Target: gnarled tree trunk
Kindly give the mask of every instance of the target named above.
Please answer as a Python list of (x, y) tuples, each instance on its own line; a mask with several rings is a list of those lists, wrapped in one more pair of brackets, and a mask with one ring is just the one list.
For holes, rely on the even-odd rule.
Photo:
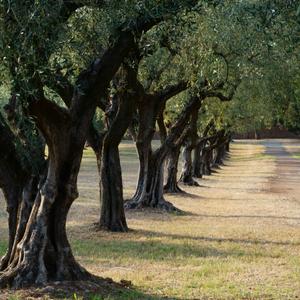
[(193, 155), (193, 160), (192, 165), (193, 171), (192, 169), (193, 175), (193, 177), (198, 178), (202, 178), (202, 161), (201, 157), (204, 144), (205, 143), (197, 143), (197, 144), (194, 150)]
[(19, 287), (35, 284), (43, 284), (50, 280), (79, 280), (89, 278), (89, 273), (79, 266), (73, 256), (66, 234), (66, 218), (71, 205), (78, 195), (76, 186), (76, 182), (85, 140), (83, 136), (77, 132), (76, 122), (72, 123), (66, 111), (57, 108), (49, 101), (45, 100), (40, 103), (36, 101), (32, 106), (32, 111), (39, 118), (45, 109), (49, 115), (45, 119), (55, 117), (56, 124), (49, 124), (42, 118), (37, 121), (46, 138), (49, 150), (48, 168), (46, 180), (42, 175), (38, 182), (34, 178), (25, 183), (19, 207), (19, 216), (13, 243), (9, 254), (6, 258), (7, 262), (0, 277), (0, 287), (10, 286)]
[(118, 147), (126, 131), (132, 122), (133, 115), (136, 108), (139, 97), (139, 86), (136, 85), (137, 79), (137, 71), (125, 65), (123, 65), (118, 74), (116, 81), (117, 94), (112, 97), (112, 104), (110, 112), (111, 114), (109, 124), (108, 123), (109, 130), (104, 140), (102, 156), (101, 177), (100, 183), (101, 199), (101, 209), (99, 227), (102, 229), (114, 231), (128, 231), (124, 209), (123, 187), (122, 180), (122, 174)]
[(164, 192), (169, 193), (184, 193), (184, 192), (178, 185), (177, 175), (178, 171), (178, 165), (180, 154), (180, 152), (181, 146), (178, 146), (171, 149), (167, 159), (167, 181), (164, 187)]
[(223, 163), (223, 159), (225, 155), (226, 151), (225, 149), (225, 145), (223, 144), (222, 144), (216, 148), (216, 155), (214, 165), (217, 166), (222, 165)]
[[(0, 186), (4, 193), (8, 215), (8, 232), (9, 230), (8, 247), (6, 253), (2, 258), (0, 264), (0, 272), (5, 270), (8, 266), (9, 262), (16, 238), (20, 231), (20, 227), (22, 233), (26, 224), (17, 221), (23, 219), (24, 209), (22, 209), (22, 205), (28, 207), (29, 211), (32, 205), (32, 200), (35, 196), (37, 188), (37, 183), (33, 176), (31, 179), (30, 171), (31, 167), (29, 161), (25, 155), (27, 151), (29, 160), (30, 155), (27, 149), (23, 148), (21, 154), (18, 151), (22, 144), (18, 137), (14, 135), (10, 128), (7, 124), (3, 116), (0, 113)], [(13, 117), (15, 117), (15, 108), (9, 107), (13, 109), (8, 114), (10, 121), (14, 123)], [(39, 155), (43, 157), (43, 153), (35, 153), (35, 156)], [(40, 159), (32, 157), (36, 161)], [(22, 197), (24, 200), (22, 203)]]
[(183, 184), (191, 186), (199, 186), (198, 182), (193, 179), (193, 174), (192, 153), (193, 149), (196, 147), (198, 140), (197, 126), (198, 116), (199, 110), (194, 110), (196, 111), (193, 111), (191, 116), (190, 127), (188, 131), (188, 134), (185, 141), (185, 145), (183, 151), (183, 162), (182, 171), (181, 175), (180, 180)]
[[(101, 98), (106, 90), (110, 81), (134, 43), (133, 35), (128, 32), (122, 32), (113, 47), (104, 52), (101, 60), (96, 60), (89, 69), (83, 72), (79, 76), (71, 104), (69, 109), (65, 109), (44, 98), (43, 89), (39, 80), (32, 79), (32, 91), (38, 90), (30, 100), (28, 109), (42, 133), (48, 146), (49, 154), (46, 180), (40, 180), (35, 199), (28, 218), (19, 218), (19, 223), (25, 224), (25, 231), (21, 232), (22, 227), (18, 223), (13, 247), (8, 260), (7, 266), (0, 275), (0, 288), (9, 286), (18, 287), (37, 284), (44, 284), (51, 280), (82, 280), (90, 278), (90, 274), (77, 263), (72, 253), (66, 232), (66, 221), (68, 212), (74, 200), (78, 197), (77, 186), (77, 178), (80, 166), (83, 150), (87, 137), (88, 130), (95, 112), (96, 104), (95, 98)], [(25, 204), (21, 207), (26, 208), (25, 201), (21, 201)]]
[(139, 130), (136, 145), (140, 163), (139, 175), (137, 187), (135, 194), (131, 200), (126, 201), (125, 208), (131, 209), (136, 208), (150, 207), (171, 210), (175, 210), (174, 206), (163, 198), (163, 182), (164, 178), (163, 174), (164, 170), (164, 163), (167, 153), (164, 151), (158, 151), (152, 152), (151, 144), (155, 129), (156, 116), (159, 109), (159, 105), (154, 97), (147, 96), (147, 105), (139, 105)]
[(182, 171), (180, 179), (180, 183), (181, 182), (186, 185), (191, 186), (199, 186), (198, 182), (196, 182), (193, 178), (193, 173), (192, 154), (192, 147), (189, 145), (188, 145), (184, 147), (183, 154), (183, 162)]
[[(163, 194), (163, 169), (165, 160), (173, 147), (178, 146), (182, 141), (181, 137), (186, 135), (186, 126), (188, 123), (191, 115), (194, 110), (200, 108), (203, 99), (198, 97), (191, 97), (190, 101), (186, 106), (176, 123), (174, 124), (162, 145), (153, 153), (152, 153), (149, 139), (141, 139), (141, 152), (145, 154), (144, 158), (147, 159), (147, 164), (146, 162), (143, 177), (143, 185), (139, 192), (135, 196), (132, 200), (126, 202), (126, 208), (156, 207), (166, 210), (173, 211), (177, 210), (172, 204), (164, 199)], [(154, 124), (151, 128), (153, 133)], [(141, 129), (139, 133), (143, 133)]]
[(157, 208), (168, 211), (178, 211), (170, 202), (166, 201), (163, 195), (164, 191), (163, 180), (164, 182), (164, 165), (167, 152), (161, 151), (158, 150), (150, 154), (147, 160), (146, 165), (143, 176), (143, 182), (140, 190), (138, 194), (136, 194), (134, 198), (126, 202), (125, 207), (130, 209), (137, 208), (145, 208), (143, 207)]

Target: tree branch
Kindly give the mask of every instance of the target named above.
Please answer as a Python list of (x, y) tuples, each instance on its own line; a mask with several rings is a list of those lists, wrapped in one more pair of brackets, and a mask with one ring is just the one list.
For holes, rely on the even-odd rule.
[(235, 93), (240, 83), (240, 80), (238, 80), (233, 86), (230, 92), (227, 96), (222, 93), (223, 92), (217, 91), (209, 91), (206, 93), (206, 97), (215, 97), (220, 99), (220, 101), (224, 102), (231, 101), (234, 96)]
[(167, 87), (160, 91), (159, 91), (153, 95), (158, 98), (161, 102), (165, 102), (176, 95), (180, 93), (188, 88), (188, 82), (186, 81), (180, 81), (179, 83), (172, 85), (167, 86)]

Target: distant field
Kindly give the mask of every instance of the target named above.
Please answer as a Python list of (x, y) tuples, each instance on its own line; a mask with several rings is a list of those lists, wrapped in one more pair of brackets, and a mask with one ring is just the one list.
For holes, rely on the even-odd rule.
[[(166, 296), (170, 299), (297, 299), (300, 295), (300, 162), (298, 158), (300, 151), (300, 143), (284, 141), (272, 142), (247, 142), (243, 141), (232, 144), (231, 158), (214, 175), (200, 180), (201, 187), (183, 187), (188, 193), (180, 196), (168, 195), (166, 198), (187, 214), (181, 215), (169, 214), (152, 211), (127, 212), (128, 225), (133, 230), (128, 233), (107, 233), (94, 231), (92, 224), (98, 220), (99, 206), (98, 176), (92, 151), (86, 149), (79, 179), (80, 197), (74, 204), (69, 217), (68, 228), (71, 243), (77, 259), (92, 273), (118, 281), (122, 279), (131, 281), (136, 291), (118, 299), (161, 299)], [(123, 172), (125, 198), (129, 198), (134, 192), (138, 169), (138, 161), (133, 143), (127, 142), (120, 146)], [(0, 252), (4, 253), (6, 242), (6, 215), (2, 201), (0, 201)]]

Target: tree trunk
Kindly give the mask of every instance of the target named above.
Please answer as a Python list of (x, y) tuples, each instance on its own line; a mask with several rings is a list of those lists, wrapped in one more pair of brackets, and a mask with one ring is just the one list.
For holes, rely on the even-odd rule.
[(212, 166), (213, 156), (213, 149), (209, 149), (207, 152), (207, 155), (205, 157), (205, 166), (206, 174), (204, 175), (211, 175), (212, 173), (211, 164)]
[(131, 200), (126, 202), (125, 207), (129, 209), (150, 207), (151, 208), (156, 208), (168, 211), (179, 211), (171, 203), (165, 200), (163, 194), (164, 190), (163, 186), (164, 176), (164, 164), (167, 153), (161, 151), (157, 151), (150, 155), (144, 170), (143, 180), (143, 184), (139, 193)]
[(218, 166), (223, 164), (223, 160), (225, 153), (225, 147), (227, 147), (223, 144), (219, 146), (216, 150), (217, 152), (215, 160), (215, 165)]
[[(150, 139), (148, 140), (143, 140), (145, 141), (137, 140), (136, 145), (139, 161), (139, 173), (136, 190), (134, 195), (131, 200), (132, 203), (137, 202), (140, 197), (146, 192), (147, 180), (148, 172), (149, 160), (151, 156), (152, 152), (151, 147), (151, 141)], [(127, 203), (125, 206), (128, 207)]]
[(180, 181), (184, 184), (190, 186), (199, 186), (199, 184), (194, 180), (192, 175), (193, 175), (192, 156), (192, 147), (188, 145), (184, 147), (183, 154), (183, 164), (181, 176)]
[(203, 146), (203, 144), (199, 143), (198, 143), (195, 148), (194, 150), (193, 157), (193, 163), (192, 161), (193, 167), (193, 177), (198, 178), (202, 178), (202, 162), (201, 158)]
[(164, 192), (169, 193), (184, 193), (184, 191), (183, 190), (179, 188), (177, 178), (178, 168), (178, 164), (180, 153), (181, 146), (178, 147), (174, 147), (170, 152), (167, 159), (167, 181), (164, 187)]
[[(163, 169), (165, 160), (172, 148), (179, 145), (182, 141), (181, 137), (186, 135), (186, 127), (193, 111), (197, 110), (198, 111), (202, 103), (202, 98), (191, 96), (189, 103), (186, 105), (179, 118), (170, 130), (169, 133), (164, 142), (153, 154), (151, 151), (151, 142), (154, 131), (155, 121), (149, 114), (147, 110), (140, 110), (140, 124), (138, 141), (140, 144), (142, 152), (144, 156), (145, 167), (143, 177), (143, 186), (133, 199), (126, 202), (126, 208), (131, 208), (154, 207), (170, 211), (176, 211), (177, 209), (170, 203), (165, 200), (163, 196)], [(150, 128), (151, 135), (147, 136), (141, 128), (145, 128), (145, 132), (149, 132)], [(143, 112), (146, 112), (145, 119), (141, 118)]]
[(204, 148), (202, 151), (201, 160), (201, 174), (204, 175), (211, 175), (210, 160), (210, 154), (208, 150)]
[(199, 186), (198, 182), (196, 182), (193, 178), (193, 172), (192, 153), (193, 149), (197, 146), (198, 138), (197, 127), (197, 123), (199, 115), (199, 113), (200, 105), (198, 109), (199, 110), (194, 110), (191, 115), (191, 118), (188, 133), (185, 140), (185, 145), (183, 151), (183, 162), (182, 171), (181, 175), (180, 180), (183, 184), (191, 186)]
[[(47, 175), (43, 175), (43, 169), (37, 173), (36, 182), (30, 180), (35, 173), (31, 169), (25, 177), (22, 194), (22, 198), (19, 206), (17, 227), (12, 248), (8, 256), (8, 262), (0, 276), (0, 287), (20, 287), (46, 283), (52, 280), (80, 280), (92, 278), (90, 274), (77, 264), (73, 256), (66, 234), (66, 220), (69, 209), (74, 200), (78, 197), (77, 186), (77, 178), (87, 134), (88, 128), (94, 114), (96, 105), (88, 105), (85, 97), (89, 98), (89, 93), (80, 93), (77, 89), (74, 95), (74, 104), (69, 111), (44, 98), (42, 93), (38, 94), (39, 98), (30, 99), (28, 109), (46, 141), (49, 151), (48, 156)], [(39, 158), (36, 152), (39, 147), (31, 155), (31, 165)], [(82, 101), (86, 106), (82, 109)], [(40, 157), (44, 157), (43, 151)]]
[[(17, 232), (19, 233), (18, 226), (18, 215), (20, 215), (19, 219), (22, 219), (23, 210), (20, 209), (21, 205), (26, 205), (30, 211), (31, 206), (30, 202), (32, 202), (30, 197), (31, 193), (30, 186), (35, 186), (34, 192), (36, 192), (37, 187), (34, 181), (30, 179), (30, 174), (31, 168), (39, 158), (41, 155), (43, 158), (43, 153), (34, 153), (34, 157), (30, 158), (31, 153), (28, 150), (30, 144), (26, 143), (27, 149), (24, 148), (20, 149), (22, 143), (18, 137), (14, 135), (3, 116), (0, 113), (0, 186), (3, 191), (6, 202), (8, 217), (8, 229), (9, 233), (8, 242), (8, 248), (0, 263), (0, 271), (4, 271), (8, 266), (11, 254), (13, 250)], [(15, 111), (15, 107), (9, 111), (9, 119), (12, 123), (16, 118)], [(21, 223), (23, 232), (25, 224)], [(27, 201), (22, 202), (22, 196)], [(25, 153), (27, 153), (29, 159), (27, 159)], [(17, 152), (21, 149), (20, 153)]]
[(13, 190), (9, 191), (4, 191), (4, 197), (5, 195), (8, 217), (8, 227), (9, 233), (8, 231), (9, 236), (8, 243), (8, 248), (5, 255), (2, 258), (0, 262), (0, 272), (4, 270), (5, 270), (8, 265), (9, 260), (11, 251), (12, 251), (14, 241), (17, 229), (17, 223), (18, 207), (21, 200), (22, 190), (22, 188), (20, 187), (15, 186)]
[(103, 150), (102, 161), (101, 174), (101, 178), (100, 183), (101, 187), (100, 191), (101, 195), (100, 197), (101, 205), (100, 221), (99, 223), (100, 229), (124, 232), (128, 231), (124, 210), (123, 190), (121, 169), (118, 146), (110, 145), (105, 143)]
[(108, 126), (109, 130), (104, 140), (101, 171), (100, 188), (101, 198), (100, 196), (101, 208), (99, 226), (100, 229), (123, 232), (128, 231), (124, 209), (123, 187), (122, 180), (122, 174), (118, 147), (132, 120), (140, 95), (139, 88), (137, 85), (137, 71), (126, 65), (123, 65), (118, 72), (116, 80), (117, 93), (112, 98), (110, 113)]
[(13, 245), (10, 252), (8, 262), (0, 278), (0, 287), (12, 286), (16, 288), (34, 284), (43, 284), (50, 280), (81, 280), (91, 277), (88, 273), (75, 262), (66, 234), (66, 217), (72, 202), (77, 196), (77, 191), (73, 184), (65, 178), (63, 168), (60, 171), (59, 181), (54, 178), (58, 171), (54, 163), (51, 162), (48, 171), (48, 175), (45, 183), (39, 182), (42, 186), (38, 191), (32, 206), (27, 206), (25, 198), (21, 207), (20, 216)]
[(229, 152), (230, 152), (230, 142), (229, 140), (226, 144), (226, 151)]
[[(78, 197), (77, 186), (77, 178), (89, 127), (95, 112), (97, 101), (103, 97), (112, 78), (129, 52), (134, 48), (136, 39), (130, 30), (120, 30), (118, 37), (112, 46), (105, 50), (100, 59), (96, 59), (87, 70), (83, 71), (78, 77), (69, 109), (62, 108), (54, 103), (44, 98), (43, 85), (36, 72), (29, 70), (30, 75), (35, 74), (26, 85), (26, 90), (31, 89), (29, 104), (27, 109), (45, 138), (49, 151), (49, 155), (46, 180), (41, 178), (33, 205), (28, 218), (25, 218), (26, 205), (24, 200), (19, 216), (25, 216), (19, 218), (13, 246), (6, 269), (0, 275), (0, 287), (21, 287), (29, 285), (44, 284), (52, 280), (81, 280), (90, 279), (91, 275), (77, 263), (73, 256), (66, 232), (66, 221), (69, 210), (74, 200)], [(138, 22), (134, 29), (137, 34), (148, 30), (160, 21), (148, 20), (144, 22)], [(25, 232), (21, 232), (21, 224), (25, 224)], [(3, 146), (1, 133), (0, 136), (0, 146)], [(16, 241), (16, 237), (20, 237), (20, 241)], [(5, 170), (0, 163), (0, 169)]]
[[(15, 218), (16, 210), (10, 211), (10, 241), (9, 250), (3, 261), (3, 271), (0, 277), (0, 287), (12, 286), (19, 287), (36, 284), (43, 284), (50, 280), (78, 280), (90, 278), (89, 273), (79, 266), (74, 259), (66, 234), (66, 222), (67, 214), (72, 203), (78, 195), (76, 184), (85, 139), (78, 132), (76, 126), (71, 125), (65, 111), (58, 112), (65, 115), (64, 119), (57, 118), (54, 128), (48, 124), (41, 124), (49, 146), (48, 170), (46, 180), (42, 173), (36, 177), (28, 176), (22, 188), (22, 199), (17, 199), (21, 193), (5, 195), (11, 204), (18, 202), (18, 218)], [(41, 112), (47, 110), (49, 118), (52, 114), (52, 103), (46, 101), (42, 106)], [(34, 102), (37, 107), (39, 102)], [(17, 187), (18, 180), (14, 183)], [(10, 200), (12, 195), (14, 199)]]

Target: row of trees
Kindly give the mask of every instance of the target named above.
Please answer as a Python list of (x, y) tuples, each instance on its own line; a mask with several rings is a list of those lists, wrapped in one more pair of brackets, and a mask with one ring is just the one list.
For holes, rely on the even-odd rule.
[[(284, 116), (287, 102), (292, 122), (297, 124), (299, 81), (298, 75), (299, 25), (297, 1), (228, 1), (192, 0), (170, 1), (82, 1), (62, 0), (58, 1), (6, 0), (1, 3), (1, 92), (3, 104), (0, 116), (0, 186), (3, 191), (7, 205), (9, 228), (9, 241), (7, 254), (2, 258), (0, 268), (0, 287), (45, 284), (49, 280), (86, 280), (92, 276), (76, 262), (67, 238), (66, 223), (68, 212), (74, 200), (78, 197), (77, 182), (84, 146), (87, 142), (95, 152), (99, 174), (100, 192), (100, 207), (99, 228), (112, 231), (128, 231), (123, 200), (122, 174), (118, 147), (126, 132), (130, 133), (136, 145), (140, 166), (136, 192), (125, 204), (126, 209), (152, 207), (167, 210), (177, 209), (164, 199), (164, 192), (182, 192), (177, 183), (177, 169), (179, 156), (182, 149), (184, 162), (180, 181), (188, 185), (197, 185), (195, 178), (210, 174), (212, 165), (220, 164), (228, 148), (232, 132), (248, 123), (247, 114), (253, 108), (255, 117), (265, 116), (270, 106), (276, 108), (278, 118)], [(161, 145), (153, 150), (152, 143), (156, 130), (160, 133)], [(246, 109), (243, 103), (251, 99), (256, 101)], [(167, 163), (167, 180), (164, 186), (164, 167)], [(288, 75), (281, 81), (283, 70)], [(280, 83), (273, 87), (275, 78)]]

